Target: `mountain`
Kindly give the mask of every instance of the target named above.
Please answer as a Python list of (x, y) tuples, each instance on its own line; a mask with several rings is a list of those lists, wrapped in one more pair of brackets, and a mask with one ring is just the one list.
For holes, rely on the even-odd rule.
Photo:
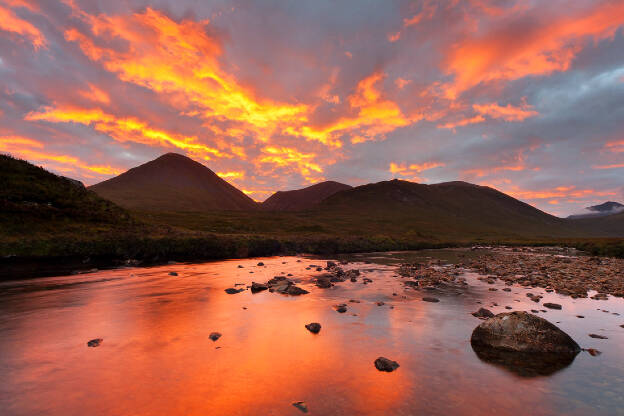
[(624, 205), (617, 202), (609, 201), (602, 204), (588, 207), (585, 208), (585, 212), (578, 214), (571, 215), (567, 218), (576, 219), (592, 217), (613, 215), (624, 211)]
[(125, 227), (133, 223), (126, 211), (85, 188), (79, 181), (53, 174), (28, 162), (0, 154), (0, 228), (3, 234), (14, 234), (25, 233), (31, 235), (40, 232), (52, 232), (57, 233), (76, 228), (80, 224), (100, 227), (119, 226)]
[(326, 181), (302, 189), (289, 191), (278, 191), (262, 203), (262, 208), (266, 210), (275, 211), (300, 211), (312, 208), (328, 197), (338, 192), (352, 188), (352, 186), (333, 181)]
[(94, 185), (89, 188), (102, 197), (110, 200), (123, 207), (130, 209), (150, 211), (198, 211), (221, 210), (257, 210), (258, 204), (239, 190), (222, 179), (207, 167), (185, 156), (174, 153), (168, 153), (154, 160), (129, 170), (121, 175)]
[(473, 237), (489, 238), (503, 236), (508, 239), (514, 237), (529, 238), (580, 235), (579, 231), (566, 220), (548, 214), (492, 188), (459, 181), (428, 185), (399, 180), (393, 180), (360, 186), (334, 194), (320, 203), (315, 211), (319, 218), (341, 218), (343, 223), (336, 222), (335, 227), (343, 227), (342, 223), (348, 224), (354, 218), (359, 218), (360, 224), (350, 226), (365, 232), (375, 232), (385, 234), (414, 233), (423, 236), (443, 236), (447, 239)]

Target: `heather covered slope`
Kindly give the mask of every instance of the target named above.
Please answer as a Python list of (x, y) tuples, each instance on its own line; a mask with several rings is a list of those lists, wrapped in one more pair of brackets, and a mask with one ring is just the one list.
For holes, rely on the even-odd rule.
[(132, 169), (116, 177), (94, 185), (89, 188), (102, 197), (110, 200), (123, 207), (130, 209), (152, 211), (198, 211), (221, 210), (257, 210), (258, 204), (239, 190), (222, 179), (207, 167), (185, 156), (174, 153), (170, 153)]
[(353, 218), (357, 217), (386, 233), (418, 233), (424, 236), (461, 239), (470, 238), (536, 238), (575, 237), (581, 234), (569, 221), (552, 216), (492, 188), (457, 181), (430, 185), (426, 185), (398, 180), (392, 180), (362, 186), (338, 193), (324, 200), (317, 208), (316, 213), (318, 219), (339, 215)]
[(2, 229), (1, 236), (28, 237), (43, 233), (57, 235), (78, 230), (110, 230), (116, 228), (126, 228), (134, 223), (126, 211), (85, 188), (80, 182), (53, 174), (28, 162), (0, 154), (0, 222)]
[(262, 209), (272, 211), (300, 211), (313, 208), (326, 198), (338, 192), (352, 188), (351, 186), (333, 181), (326, 181), (302, 189), (287, 191), (278, 191), (262, 203)]

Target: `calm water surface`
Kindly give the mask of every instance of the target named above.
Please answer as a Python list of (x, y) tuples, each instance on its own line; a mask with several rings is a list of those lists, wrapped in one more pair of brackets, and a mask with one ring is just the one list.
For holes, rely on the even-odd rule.
[[(496, 313), (506, 311), (505, 306), (527, 311), (537, 307), (525, 295), (528, 290), (514, 285), (512, 292), (492, 291), (472, 273), (466, 273), (470, 285), (459, 293), (455, 290), (433, 292), (440, 303), (421, 302), (422, 293), (404, 287), (393, 271), (398, 262), (430, 256), (454, 262), (459, 250), (434, 250), (415, 253), (391, 253), (351, 256), (346, 268), (357, 268), (364, 272), (357, 283), (343, 282), (330, 289), (317, 289), (310, 280), (320, 273), (305, 268), (312, 264), (325, 266), (324, 258), (278, 257), (112, 270), (80, 275), (0, 283), (0, 415), (302, 415), (291, 403), (304, 400), (311, 415), (526, 415), (624, 415), (624, 300), (612, 298), (607, 301), (575, 300), (533, 288), (530, 292), (544, 294), (543, 302), (561, 303), (564, 310), (539, 314), (569, 333), (582, 347), (599, 349), (603, 353), (595, 358), (582, 351), (570, 365), (547, 376), (521, 377), (517, 368), (483, 361), (476, 356), (469, 342), (472, 330), (481, 322), (469, 314), (484, 305)], [(310, 294), (292, 297), (266, 292), (228, 295), (223, 290), (238, 283), (264, 282), (277, 275), (291, 273)], [(400, 362), (400, 368), (391, 374), (377, 371), (372, 362), (381, 355)], [(322, 331), (316, 336), (303, 327), (310, 322), (321, 322)], [(96, 337), (105, 340), (98, 348), (88, 348), (86, 342)], [(347, 302), (348, 312), (340, 315), (331, 306)], [(207, 337), (214, 330), (224, 335), (215, 343)], [(607, 340), (591, 339), (589, 333), (605, 334)], [(370, 277), (374, 282), (364, 286), (361, 277)], [(348, 303), (348, 299), (358, 299), (362, 303)]]

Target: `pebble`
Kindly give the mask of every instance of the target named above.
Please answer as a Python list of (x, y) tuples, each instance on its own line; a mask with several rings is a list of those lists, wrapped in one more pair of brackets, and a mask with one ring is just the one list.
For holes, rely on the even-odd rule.
[(212, 332), (209, 336), (209, 340), (210, 338), (213, 342), (218, 340), (222, 335), (221, 333), (217, 332)]
[(321, 325), (318, 323), (315, 322), (307, 324), (306, 323), (305, 327), (307, 330), (315, 334), (319, 333), (320, 329), (321, 331)]
[(399, 368), (399, 364), (395, 361), (390, 360), (384, 357), (378, 357), (374, 362), (375, 367), (380, 371), (387, 372), (391, 372)]
[(87, 346), (90, 347), (98, 347), (103, 341), (103, 339), (101, 338), (95, 338), (97, 339), (93, 339), (87, 342)]

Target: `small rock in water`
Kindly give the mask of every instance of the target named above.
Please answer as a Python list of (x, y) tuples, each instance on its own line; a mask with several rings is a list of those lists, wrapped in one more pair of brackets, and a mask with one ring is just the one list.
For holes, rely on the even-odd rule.
[(286, 294), (294, 296), (298, 296), (301, 295), (310, 293), (306, 290), (294, 285), (292, 285), (288, 287), (288, 288), (285, 292)]
[(439, 302), (439, 299), (438, 299), (434, 297), (423, 297), (422, 300), (427, 302), (431, 302), (434, 303)]
[(302, 401), (300, 401), (292, 403), (292, 405), (304, 413), (308, 413), (308, 409), (306, 403)]
[(509, 310), (514, 309), (510, 306), (505, 306), (505, 309)]
[(360, 303), (360, 301), (355, 299), (350, 299), (349, 302), (352, 303)]
[(315, 334), (317, 334), (321, 329), (321, 325), (318, 323), (315, 322), (305, 325), (305, 328), (309, 330), (311, 332)]
[(325, 276), (319, 276), (316, 280), (316, 286), (320, 288), (330, 288), (332, 285), (330, 278), (331, 277)]
[(503, 288), (502, 290), (506, 292), (511, 292), (511, 289), (509, 288)]
[(268, 289), (268, 286), (265, 284), (254, 282), (252, 282), (251, 289), (252, 294), (259, 293), (257, 292), (263, 291)]
[(592, 356), (597, 356), (601, 354), (601, 351), (597, 350), (593, 348), (591, 348), (584, 350), (586, 351)]
[(99, 338), (95, 338), (97, 339), (93, 339), (87, 342), (87, 346), (90, 347), (98, 347), (103, 341), (103, 339)]
[(236, 266), (239, 268), (243, 268), (243, 266), (241, 265)]
[(591, 336), (589, 337), (596, 339), (608, 339), (608, 337), (602, 335), (596, 334), (592, 334), (594, 333), (588, 335)]
[(563, 307), (559, 304), (553, 303), (544, 303), (543, 306), (548, 308), (550, 309), (554, 309), (561, 310), (562, 308)]
[(228, 288), (224, 291), (228, 294), (236, 294), (241, 292), (245, 290), (241, 288), (241, 289), (232, 288)]
[(340, 313), (345, 313), (347, 311), (347, 307), (346, 304), (339, 304), (334, 306), (335, 310)]
[(381, 301), (377, 302), (376, 301), (377, 306), (383, 306), (385, 303)]
[(209, 337), (213, 342), (218, 340), (222, 335), (221, 333), (217, 332), (212, 332), (209, 336)]
[(258, 261), (257, 266), (264, 266), (264, 263), (263, 262), (259, 262)]
[(487, 318), (494, 317), (494, 314), (489, 310), (484, 308), (480, 308), (477, 312), (472, 313), (473, 316), (480, 318)]
[(178, 276), (178, 273), (176, 272), (172, 272), (174, 271), (170, 272), (167, 274), (170, 276)]
[(576, 315), (577, 318), (581, 318), (581, 319), (586, 317), (582, 316), (584, 315)]
[(375, 360), (374, 364), (376, 368), (380, 371), (389, 372), (391, 372), (395, 370), (399, 367), (399, 364), (395, 361), (390, 360), (384, 357), (380, 357)]

